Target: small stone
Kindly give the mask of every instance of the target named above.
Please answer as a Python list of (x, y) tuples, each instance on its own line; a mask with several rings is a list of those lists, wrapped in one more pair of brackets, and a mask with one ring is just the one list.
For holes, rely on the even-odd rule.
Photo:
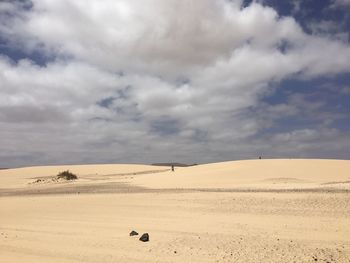
[(134, 231), (131, 231), (129, 235), (131, 236), (135, 236), (139, 234), (137, 232), (133, 230)]
[(140, 238), (139, 240), (143, 242), (148, 242), (149, 240), (149, 234), (148, 233), (144, 233)]
[(177, 251), (174, 251), (174, 254), (177, 254)]

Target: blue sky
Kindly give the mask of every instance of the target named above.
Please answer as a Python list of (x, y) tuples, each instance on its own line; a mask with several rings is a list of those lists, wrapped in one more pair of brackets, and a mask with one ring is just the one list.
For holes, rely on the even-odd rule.
[(200, 163), (240, 159), (265, 158), (330, 158), (349, 159), (350, 152), (350, 0), (291, 0), (287, 1), (267, 0), (220, 0), (216, 1), (204, 0), (139, 0), (99, 1), (95, 0), (55, 1), (0, 1), (0, 167), (72, 163), (145, 163), (168, 162)]

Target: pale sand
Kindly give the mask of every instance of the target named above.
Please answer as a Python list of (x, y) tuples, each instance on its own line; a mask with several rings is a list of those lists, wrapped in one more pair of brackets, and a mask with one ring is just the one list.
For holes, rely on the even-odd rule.
[[(23, 168), (0, 171), (0, 262), (317, 262), (350, 262), (350, 161), (312, 160), (256, 160), (219, 163), (177, 169), (172, 173), (169, 168), (140, 165), (107, 165)], [(51, 179), (60, 171), (68, 169), (78, 174), (79, 180), (72, 182), (56, 182)], [(131, 230), (150, 233), (150, 242), (143, 243), (128, 235)]]
[(159, 174), (155, 176), (152, 174), (136, 178), (135, 183), (139, 185), (154, 188), (209, 188), (232, 189), (242, 188), (284, 189), (317, 188), (324, 188), (325, 186), (341, 188), (345, 186), (348, 190), (350, 185), (350, 161), (332, 160), (250, 160), (248, 161), (239, 161), (218, 163), (195, 166), (184, 168), (176, 168), (176, 172)]

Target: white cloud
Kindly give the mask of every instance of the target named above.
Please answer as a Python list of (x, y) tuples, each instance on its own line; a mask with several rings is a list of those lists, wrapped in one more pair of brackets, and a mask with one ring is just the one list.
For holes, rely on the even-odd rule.
[[(236, 49), (240, 49), (248, 42), (256, 49), (262, 49), (268, 52), (285, 42), (293, 46), (298, 46), (295, 51), (296, 55), (305, 50), (314, 49), (314, 44), (309, 42), (318, 40), (306, 36), (292, 18), (279, 18), (277, 13), (271, 8), (255, 3), (244, 9), (240, 8), (239, 1), (230, 2), (225, 0), (215, 1), (204, 0), (186, 1), (161, 1), (157, 0), (127, 1), (108, 1), (103, 4), (98, 4), (95, 0), (59, 1), (34, 1), (34, 10), (27, 13), (25, 21), (21, 24), (17, 19), (13, 26), (14, 36), (26, 36), (30, 39), (28, 49), (32, 49), (34, 39), (41, 49), (43, 44), (48, 51), (72, 56), (112, 71), (120, 70), (138, 72), (174, 77), (190, 75), (194, 71), (201, 71), (203, 67), (210, 66), (216, 63), (218, 59), (228, 60)], [(320, 53), (319, 64), (329, 59)], [(348, 48), (340, 44), (336, 47), (348, 53)], [(333, 42), (324, 40), (324, 46)], [(346, 64), (338, 66), (344, 70)]]
[[(279, 81), (291, 76), (307, 78), (348, 72), (350, 68), (350, 48), (346, 43), (321, 36), (307, 36), (292, 17), (280, 18), (274, 9), (255, 3), (246, 8), (241, 9), (241, 1), (182, 0), (130, 0), (110, 1), (82, 0), (70, 1), (34, 0), (32, 10), (9, 2), (0, 6), (0, 12), (10, 10), (14, 15), (0, 21), (0, 32), (10, 44), (29, 53), (34, 52), (56, 58), (42, 67), (27, 59), (14, 63), (0, 56), (0, 121), (8, 126), (0, 131), (5, 142), (2, 147), (10, 154), (19, 144), (25, 156), (35, 156), (34, 152), (49, 152), (47, 161), (66, 160), (61, 153), (78, 162), (118, 160), (143, 161), (158, 161), (153, 158), (177, 158), (194, 161), (228, 158), (232, 152), (237, 159), (242, 153), (248, 155), (258, 150), (244, 144), (261, 129), (273, 124), (273, 118), (266, 124), (257, 116), (250, 116), (249, 109), (260, 104), (261, 97), (271, 91), (270, 83)], [(295, 115), (295, 108), (285, 105), (278, 108), (268, 108), (271, 113), (278, 111)], [(27, 126), (33, 138), (29, 141), (22, 138)], [(16, 143), (12, 133), (17, 135)], [(168, 149), (178, 149), (172, 153)], [(232, 144), (238, 145), (234, 150)]]
[(333, 6), (336, 7), (342, 7), (346, 6), (346, 7), (350, 6), (350, 0), (333, 0)]

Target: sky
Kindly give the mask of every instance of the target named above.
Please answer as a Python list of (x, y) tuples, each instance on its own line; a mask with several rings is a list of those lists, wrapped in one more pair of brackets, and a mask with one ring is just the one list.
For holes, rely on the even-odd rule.
[(350, 159), (350, 0), (102, 0), (0, 0), (0, 167), (16, 167), (38, 165), (104, 163), (150, 163), (169, 162), (202, 163), (242, 159), (269, 158), (323, 158)]

